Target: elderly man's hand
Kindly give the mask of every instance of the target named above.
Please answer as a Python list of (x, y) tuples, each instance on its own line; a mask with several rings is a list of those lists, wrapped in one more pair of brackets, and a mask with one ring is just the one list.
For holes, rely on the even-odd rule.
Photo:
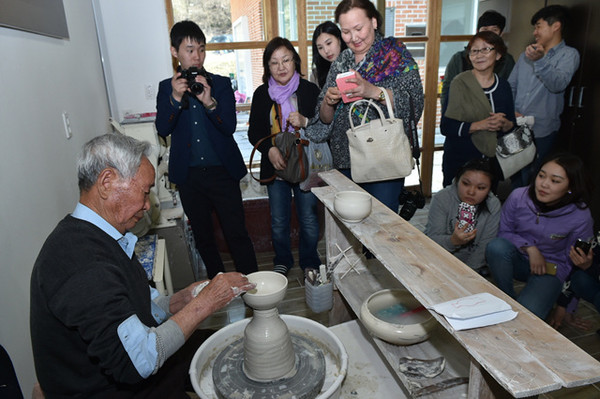
[(220, 273), (212, 279), (210, 283), (199, 293), (197, 298), (209, 305), (212, 313), (220, 309), (228, 304), (237, 296), (247, 291), (255, 288), (255, 283), (250, 283), (245, 275), (235, 272), (228, 273)]
[[(194, 288), (202, 283), (196, 283), (185, 289), (175, 294), (171, 300), (170, 307), (172, 311), (181, 308), (170, 318), (180, 326), (186, 340), (190, 336), (200, 323), (216, 311), (227, 305), (232, 299), (242, 293), (255, 288), (255, 284), (249, 282), (246, 276), (240, 273), (234, 272), (229, 273), (220, 273), (216, 276), (200, 291), (196, 297), (193, 297)], [(174, 306), (174, 301), (178, 303), (178, 306)]]

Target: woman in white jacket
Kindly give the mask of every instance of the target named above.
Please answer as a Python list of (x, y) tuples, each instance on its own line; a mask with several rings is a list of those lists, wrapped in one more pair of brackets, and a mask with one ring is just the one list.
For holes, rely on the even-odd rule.
[(452, 184), (437, 193), (432, 199), (430, 206), (425, 234), (451, 253), (460, 260), (476, 271), (483, 272), (485, 264), (485, 250), (487, 245), (497, 234), (499, 224), (501, 205), (499, 200), (491, 191), (493, 176), (489, 161), (484, 159), (476, 159), (468, 162), (460, 168)]

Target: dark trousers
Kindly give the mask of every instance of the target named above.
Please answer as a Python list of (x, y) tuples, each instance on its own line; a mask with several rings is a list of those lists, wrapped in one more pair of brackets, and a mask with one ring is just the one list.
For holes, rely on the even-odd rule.
[(238, 181), (232, 178), (223, 167), (190, 167), (187, 182), (178, 187), (184, 211), (190, 220), (197, 248), (206, 267), (209, 278), (213, 278), (217, 273), (225, 271), (224, 266), (217, 247), (212, 220), (212, 213), (215, 211), (237, 271), (247, 274), (257, 271), (257, 263), (253, 245), (250, 239), (246, 227), (241, 192)]

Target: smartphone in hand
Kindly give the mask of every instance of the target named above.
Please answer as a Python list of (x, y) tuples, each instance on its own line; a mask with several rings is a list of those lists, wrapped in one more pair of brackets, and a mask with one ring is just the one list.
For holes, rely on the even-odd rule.
[(345, 93), (346, 91), (351, 90), (357, 87), (357, 84), (353, 82), (348, 82), (347, 79), (352, 79), (356, 77), (356, 72), (352, 71), (347, 72), (338, 74), (336, 78), (336, 82), (337, 86), (341, 93), (342, 99), (344, 103), (352, 102), (363, 98), (358, 96), (354, 97), (348, 97)]
[(458, 227), (462, 228), (466, 225), (465, 232), (467, 233), (473, 231), (475, 227), (475, 217), (476, 207), (468, 204), (464, 202), (460, 202), (458, 210)]
[(578, 248), (582, 250), (582, 252), (586, 255), (588, 254), (590, 249), (591, 249), (591, 243), (578, 238), (574, 245), (574, 248)]

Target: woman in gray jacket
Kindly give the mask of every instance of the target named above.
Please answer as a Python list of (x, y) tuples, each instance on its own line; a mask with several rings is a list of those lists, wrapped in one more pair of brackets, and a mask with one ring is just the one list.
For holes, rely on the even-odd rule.
[(496, 237), (499, 225), (501, 205), (499, 200), (491, 191), (493, 176), (489, 161), (482, 159), (476, 159), (468, 162), (460, 168), (452, 184), (437, 193), (432, 199), (430, 206), (425, 234), (474, 270), (482, 272), (485, 265), (485, 250), (488, 243)]

